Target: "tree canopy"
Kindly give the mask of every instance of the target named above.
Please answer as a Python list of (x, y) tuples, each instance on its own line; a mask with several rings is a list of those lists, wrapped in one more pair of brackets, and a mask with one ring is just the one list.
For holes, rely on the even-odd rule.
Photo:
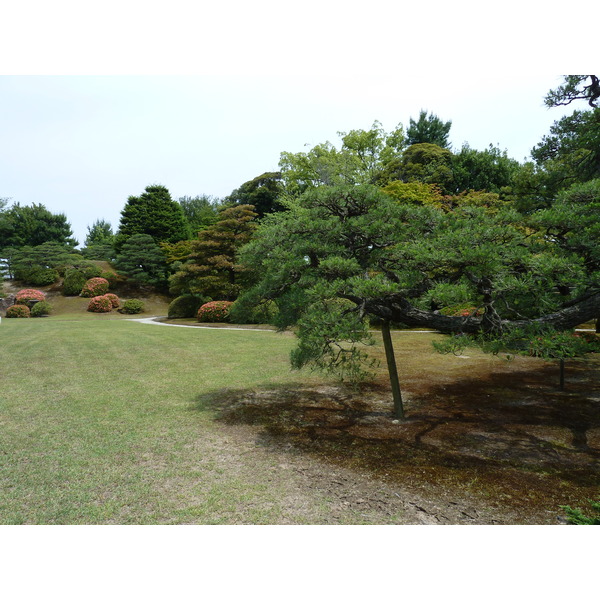
[(439, 117), (424, 110), (421, 110), (417, 121), (410, 118), (409, 126), (406, 133), (407, 139), (407, 145), (426, 143), (434, 144), (443, 148), (449, 149), (450, 145), (448, 139), (452, 121), (443, 122)]
[(127, 239), (136, 234), (150, 235), (156, 243), (165, 242), (175, 243), (188, 237), (188, 230), (182, 207), (178, 202), (173, 201), (167, 188), (161, 185), (152, 185), (145, 188), (145, 192), (139, 196), (130, 196), (125, 206), (121, 212), (121, 217), (118, 232), (116, 236), (116, 250), (120, 250)]

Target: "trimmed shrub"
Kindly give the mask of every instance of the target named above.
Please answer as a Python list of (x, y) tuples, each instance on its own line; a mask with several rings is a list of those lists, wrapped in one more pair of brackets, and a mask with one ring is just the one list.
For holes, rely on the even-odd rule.
[(104, 278), (98, 277), (94, 277), (86, 281), (81, 291), (80, 296), (85, 297), (92, 298), (103, 295), (108, 292), (109, 282)]
[(6, 312), (6, 318), (30, 318), (30, 310), (28, 306), (24, 304), (16, 304), (9, 307)]
[(233, 302), (227, 301), (213, 301), (205, 304), (200, 307), (197, 314), (197, 318), (199, 322), (210, 322), (214, 323), (221, 322), (227, 322), (229, 317), (229, 312)]
[(59, 274), (57, 270), (53, 268), (35, 268), (28, 272), (27, 279), (27, 283), (38, 286), (42, 286), (51, 285), (56, 282), (59, 278)]
[(119, 298), (116, 294), (110, 293), (106, 293), (108, 294), (104, 294), (104, 297), (109, 298), (110, 301), (113, 308), (118, 308), (120, 304), (120, 302)]
[(88, 278), (82, 270), (72, 268), (66, 270), (63, 285), (62, 293), (66, 296), (77, 296), (81, 293), (82, 289)]
[(113, 289), (117, 284), (124, 279), (116, 273), (112, 271), (101, 271), (99, 276), (107, 280), (109, 284), (109, 289)]
[(91, 312), (102, 313), (106, 313), (111, 311), (113, 307), (112, 304), (111, 299), (105, 296), (97, 296), (92, 298), (88, 304), (87, 311)]
[(33, 289), (23, 289), (16, 293), (15, 302), (17, 304), (27, 304), (30, 302), (37, 302), (46, 300), (46, 295), (41, 291)]
[(31, 309), (31, 317), (41, 317), (49, 315), (52, 309), (52, 307), (50, 303), (46, 301), (42, 301), (36, 303)]
[(140, 313), (144, 311), (144, 306), (143, 302), (137, 299), (129, 299), (124, 302), (120, 311), (121, 313), (130, 314), (136, 314)]
[(183, 318), (192, 318), (196, 316), (200, 307), (203, 303), (202, 299), (196, 296), (188, 295), (184, 295), (176, 298), (169, 304), (168, 311), (168, 318), (172, 319)]

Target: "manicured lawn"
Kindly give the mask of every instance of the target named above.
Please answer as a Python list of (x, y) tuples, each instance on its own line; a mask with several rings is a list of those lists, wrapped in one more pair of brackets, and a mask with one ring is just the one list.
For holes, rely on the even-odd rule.
[(244, 389), (299, 380), (299, 374), (290, 371), (288, 356), (294, 338), (270, 332), (222, 331), (161, 327), (117, 320), (88, 319), (71, 321), (47, 319), (3, 319), (0, 328), (3, 359), (0, 404), (0, 524), (191, 523), (272, 522), (277, 520), (276, 488), (268, 489), (238, 465), (234, 447), (228, 449), (211, 416), (198, 399), (223, 388)]

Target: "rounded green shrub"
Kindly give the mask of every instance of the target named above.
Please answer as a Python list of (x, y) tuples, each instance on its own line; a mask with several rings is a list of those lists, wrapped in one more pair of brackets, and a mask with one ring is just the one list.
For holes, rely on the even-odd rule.
[(98, 277), (94, 277), (87, 280), (84, 285), (81, 291), (80, 296), (85, 297), (92, 298), (103, 295), (108, 292), (109, 282), (104, 278)]
[(203, 300), (197, 296), (187, 295), (183, 295), (176, 298), (169, 304), (168, 311), (168, 318), (172, 319), (183, 318), (192, 318), (196, 316), (199, 308), (203, 303)]
[(127, 314), (136, 314), (140, 313), (144, 311), (144, 306), (143, 302), (137, 299), (129, 299), (124, 302), (120, 310), (120, 312)]
[(226, 322), (228, 321), (230, 309), (233, 303), (229, 301), (213, 301), (205, 304), (200, 307), (197, 314), (197, 318), (199, 322), (210, 322), (214, 323), (219, 322)]
[(59, 278), (59, 274), (57, 270), (53, 268), (35, 268), (28, 272), (27, 279), (27, 283), (38, 286), (43, 286), (50, 285), (56, 282)]
[(15, 299), (15, 304), (27, 304), (31, 302), (37, 302), (44, 301), (46, 297), (45, 293), (39, 290), (26, 288), (28, 289), (23, 289), (17, 292)]
[(108, 294), (104, 294), (104, 297), (109, 298), (110, 301), (113, 308), (118, 308), (120, 304), (120, 300), (118, 296), (116, 294), (110, 293), (106, 293)]
[(102, 313), (106, 313), (111, 311), (113, 307), (112, 304), (111, 299), (104, 296), (97, 296), (92, 298), (88, 304), (87, 311), (91, 312)]
[(107, 280), (109, 284), (109, 289), (113, 289), (122, 279), (118, 274), (112, 271), (101, 271), (99, 276)]
[(6, 314), (6, 318), (28, 318), (31, 316), (29, 307), (24, 304), (15, 304), (7, 308)]
[(65, 276), (64, 276), (62, 293), (66, 296), (78, 296), (81, 292), (84, 285), (88, 279), (83, 271), (73, 268), (65, 270)]
[(42, 301), (35, 303), (31, 309), (31, 317), (41, 317), (49, 315), (52, 309), (52, 307), (50, 303), (46, 301)]

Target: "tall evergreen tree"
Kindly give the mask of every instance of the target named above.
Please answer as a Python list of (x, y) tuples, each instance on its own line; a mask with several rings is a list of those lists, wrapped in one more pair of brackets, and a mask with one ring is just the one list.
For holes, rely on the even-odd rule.
[(407, 129), (407, 141), (408, 145), (424, 143), (435, 144), (445, 149), (449, 149), (449, 145), (448, 138), (452, 123), (452, 121), (443, 122), (440, 118), (433, 114), (428, 115), (427, 111), (421, 110), (417, 122), (410, 118), (410, 123)]
[(237, 263), (237, 251), (249, 241), (256, 227), (254, 221), (256, 214), (251, 205), (236, 205), (224, 209), (220, 212), (216, 223), (198, 234), (198, 240), (192, 242), (192, 251), (187, 262), (170, 278), (170, 292), (176, 294), (192, 294), (208, 297), (214, 300), (235, 300), (240, 292), (249, 271)]
[(161, 185), (153, 185), (145, 188), (145, 192), (139, 196), (130, 196), (125, 206), (121, 212), (121, 218), (115, 244), (118, 253), (128, 238), (136, 234), (144, 234), (152, 236), (156, 243), (165, 242), (175, 243), (188, 237), (188, 231), (185, 217), (181, 205), (172, 199), (168, 189)]

